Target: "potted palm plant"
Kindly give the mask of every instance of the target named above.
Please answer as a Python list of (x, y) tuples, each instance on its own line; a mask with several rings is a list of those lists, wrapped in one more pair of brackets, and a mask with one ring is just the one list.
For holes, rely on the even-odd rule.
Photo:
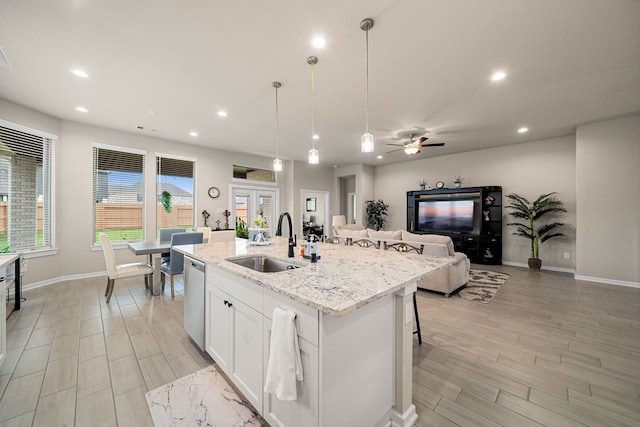
[(535, 201), (531, 202), (525, 198), (515, 193), (508, 194), (506, 197), (510, 199), (510, 204), (506, 207), (511, 210), (510, 215), (525, 222), (515, 222), (509, 223), (506, 225), (516, 227), (516, 231), (512, 234), (521, 236), (530, 240), (531, 248), (531, 256), (528, 260), (529, 268), (533, 270), (540, 270), (543, 261), (539, 258), (539, 245), (544, 242), (552, 238), (565, 235), (557, 229), (566, 225), (559, 220), (560, 216), (567, 212), (562, 201), (555, 197), (555, 191), (538, 197)]

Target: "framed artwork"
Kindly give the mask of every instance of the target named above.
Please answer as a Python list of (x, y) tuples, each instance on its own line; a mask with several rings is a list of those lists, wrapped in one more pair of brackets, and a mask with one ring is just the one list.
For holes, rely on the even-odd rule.
[(306, 211), (309, 212), (315, 212), (316, 210), (316, 199), (315, 197), (313, 198), (307, 198), (306, 201)]

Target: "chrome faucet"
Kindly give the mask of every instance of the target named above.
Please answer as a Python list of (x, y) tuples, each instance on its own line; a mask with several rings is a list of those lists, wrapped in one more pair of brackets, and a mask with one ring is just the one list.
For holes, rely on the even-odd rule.
[(294, 257), (294, 252), (293, 248), (297, 245), (297, 239), (293, 233), (293, 229), (292, 222), (291, 218), (288, 212), (283, 212), (279, 217), (276, 231), (275, 236), (282, 236), (282, 221), (285, 216), (287, 217), (289, 229), (288, 252), (288, 257)]

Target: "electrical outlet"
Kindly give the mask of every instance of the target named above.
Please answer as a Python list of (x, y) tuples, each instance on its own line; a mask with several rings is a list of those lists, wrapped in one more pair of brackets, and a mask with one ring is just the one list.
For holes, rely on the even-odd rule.
[(408, 324), (412, 322), (413, 320), (413, 307), (412, 303), (406, 303), (405, 306), (405, 323)]
[(564, 252), (564, 259), (570, 259), (570, 253), (568, 252)]

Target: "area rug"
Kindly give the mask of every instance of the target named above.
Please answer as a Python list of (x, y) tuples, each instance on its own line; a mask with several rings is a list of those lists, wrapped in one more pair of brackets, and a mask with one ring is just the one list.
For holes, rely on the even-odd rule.
[(495, 272), (484, 270), (477, 270), (471, 269), (469, 273), (469, 282), (458, 291), (458, 296), (465, 299), (485, 303), (489, 303), (503, 283), (508, 279), (509, 275), (504, 273)]
[(216, 366), (212, 365), (208, 367), (146, 393), (146, 397), (153, 420), (156, 427), (173, 426), (209, 426), (213, 427), (248, 426), (262, 426), (264, 422), (251, 405), (231, 387), (224, 376), (217, 371)]

